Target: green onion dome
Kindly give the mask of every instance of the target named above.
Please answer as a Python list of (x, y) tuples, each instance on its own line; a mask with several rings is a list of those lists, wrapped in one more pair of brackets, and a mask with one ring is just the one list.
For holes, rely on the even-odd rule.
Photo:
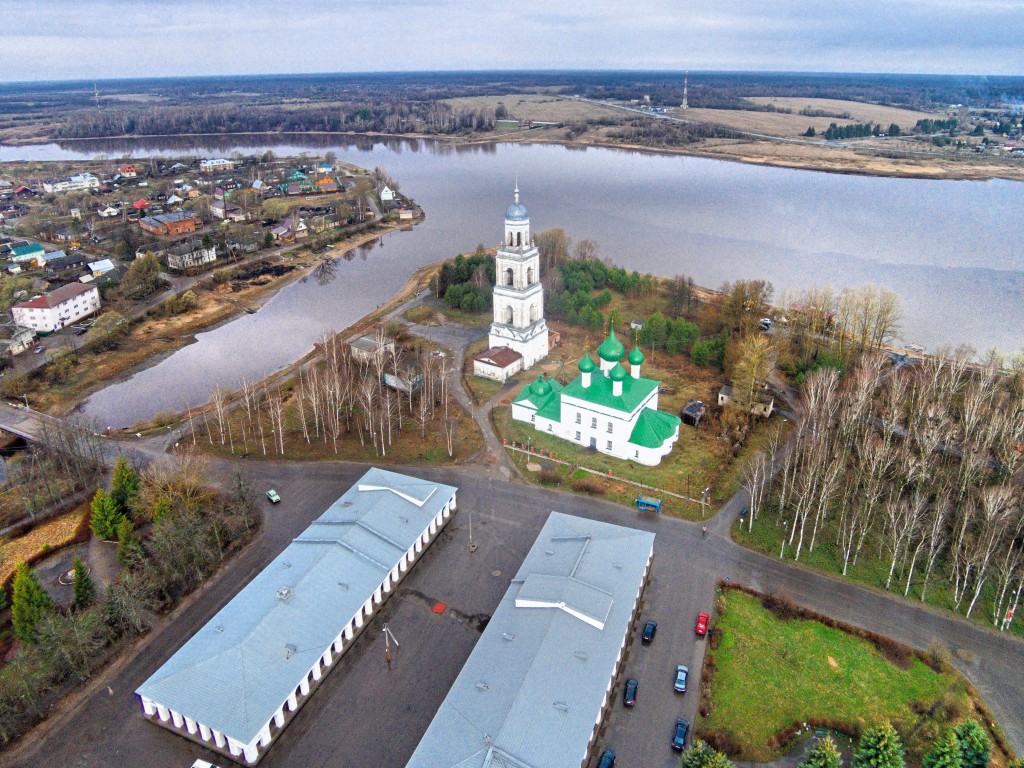
[(607, 338), (598, 348), (598, 353), (601, 358), (608, 362), (616, 362), (620, 360), (625, 353), (625, 349), (621, 342), (617, 339), (614, 329), (612, 327)]
[(596, 368), (596, 364), (590, 356), (589, 353), (585, 353), (584, 357), (580, 361), (578, 365), (579, 372), (588, 373), (593, 372)]
[(541, 375), (530, 387), (532, 394), (539, 396), (543, 396), (551, 392), (551, 386)]
[(623, 365), (617, 363), (611, 370), (609, 373), (609, 378), (613, 381), (623, 382), (628, 376), (626, 370), (621, 366)]
[(629, 363), (633, 365), (641, 365), (645, 359), (643, 354), (638, 346), (634, 346), (628, 357)]

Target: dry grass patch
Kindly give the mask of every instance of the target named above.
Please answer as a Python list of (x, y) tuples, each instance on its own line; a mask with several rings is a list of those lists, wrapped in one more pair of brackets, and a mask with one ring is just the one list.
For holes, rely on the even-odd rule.
[(22, 536), (0, 543), (0, 584), (6, 584), (21, 563), (31, 563), (42, 555), (59, 549), (78, 540), (82, 533), (89, 515), (89, 504), (84, 504), (60, 516), (41, 523)]

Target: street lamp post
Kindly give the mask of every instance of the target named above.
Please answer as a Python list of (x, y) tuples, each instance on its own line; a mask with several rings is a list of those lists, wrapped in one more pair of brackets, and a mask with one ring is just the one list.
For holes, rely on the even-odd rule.
[(780, 559), (783, 559), (786, 542), (786, 536), (788, 528), (788, 521), (783, 521), (784, 533), (782, 539), (782, 545), (780, 551)]

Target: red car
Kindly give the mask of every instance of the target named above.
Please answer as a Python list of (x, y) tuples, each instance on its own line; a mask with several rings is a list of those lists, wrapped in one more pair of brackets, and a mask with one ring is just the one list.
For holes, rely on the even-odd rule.
[(702, 637), (706, 636), (709, 620), (709, 614), (702, 612), (698, 614), (695, 630), (697, 636)]

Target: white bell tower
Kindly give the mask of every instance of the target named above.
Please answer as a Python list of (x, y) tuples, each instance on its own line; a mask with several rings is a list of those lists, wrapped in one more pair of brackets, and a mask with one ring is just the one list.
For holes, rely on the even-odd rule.
[(489, 344), (492, 348), (506, 346), (523, 355), (523, 369), (528, 368), (548, 355), (548, 334), (543, 307), (543, 291), (540, 280), (539, 253), (531, 238), (528, 211), (519, 201), (519, 191), (516, 183), (513, 204), (508, 207), (505, 215), (503, 244), (496, 254), (496, 284), (493, 296), (494, 314), (489, 336)]

